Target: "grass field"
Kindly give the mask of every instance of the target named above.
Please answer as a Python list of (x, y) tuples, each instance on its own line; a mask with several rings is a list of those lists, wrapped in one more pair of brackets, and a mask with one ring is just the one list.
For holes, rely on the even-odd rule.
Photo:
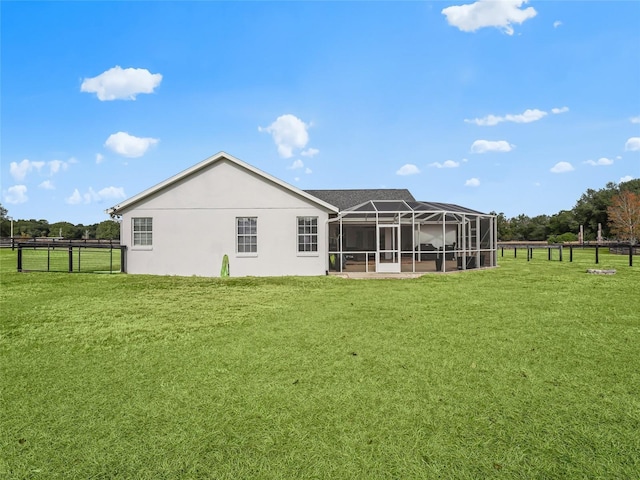
[(593, 266), (593, 253), (575, 252), (575, 263), (548, 262), (541, 251), (531, 263), (506, 251), (498, 269), (428, 276), (412, 280), (348, 280), (337, 278), (214, 279), (91, 274), (15, 273), (14, 252), (0, 251), (1, 290), (0, 371), (0, 479), (115, 478), (156, 479), (193, 478), (245, 479), (298, 478), (376, 479), (597, 478), (625, 479), (640, 478), (640, 265), (627, 267), (628, 257), (602, 254), (600, 268), (618, 268), (614, 276), (588, 275), (585, 270)]

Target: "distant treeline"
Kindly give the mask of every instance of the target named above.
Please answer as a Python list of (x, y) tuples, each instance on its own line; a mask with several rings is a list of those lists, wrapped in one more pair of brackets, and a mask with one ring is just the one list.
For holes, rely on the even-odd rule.
[(619, 184), (610, 182), (603, 188), (598, 190), (588, 189), (578, 200), (572, 210), (563, 210), (553, 215), (540, 215), (532, 217), (522, 214), (508, 219), (503, 213), (491, 212), (497, 215), (498, 241), (548, 241), (553, 243), (577, 241), (581, 224), (584, 228), (584, 241), (597, 240), (598, 224), (601, 225), (603, 239), (611, 238), (611, 227), (607, 210), (615, 196), (624, 191), (640, 194), (640, 178)]
[[(588, 189), (578, 200), (572, 210), (563, 210), (553, 215), (540, 215), (532, 217), (522, 214), (508, 219), (503, 213), (490, 212), (497, 216), (498, 241), (534, 241), (569, 242), (577, 240), (581, 224), (584, 228), (584, 241), (597, 240), (598, 224), (601, 225), (603, 239), (611, 238), (611, 225), (609, 221), (607, 209), (611, 206), (614, 197), (624, 191), (640, 194), (640, 178), (619, 184), (611, 182), (599, 190)], [(46, 220), (13, 220), (13, 236), (34, 237), (61, 237), (67, 239), (119, 239), (120, 225), (116, 221), (108, 220), (92, 225), (74, 224), (67, 222), (50, 223)], [(7, 219), (8, 211), (0, 205), (0, 236), (7, 238), (10, 234), (10, 223)]]
[[(120, 234), (120, 224), (112, 220), (106, 220), (99, 223), (88, 225), (79, 224), (75, 225), (68, 222), (62, 222), (50, 223), (46, 220), (41, 219), (17, 220), (13, 220), (13, 233), (14, 237), (25, 237), (29, 238), (38, 237), (53, 237), (69, 239), (102, 239), (119, 240)], [(6, 212), (2, 219), (0, 226), (0, 236), (8, 238), (11, 234), (11, 222), (6, 219)]]

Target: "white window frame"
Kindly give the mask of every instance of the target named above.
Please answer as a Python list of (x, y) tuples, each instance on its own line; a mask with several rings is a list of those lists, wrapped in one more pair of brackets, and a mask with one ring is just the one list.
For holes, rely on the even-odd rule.
[(236, 217), (235, 222), (236, 254), (239, 256), (257, 256), (258, 252), (257, 246), (258, 240), (257, 222), (258, 218), (254, 216), (248, 216), (244, 217)]
[[(298, 216), (296, 219), (296, 250), (298, 256), (319, 256), (318, 231), (318, 216)], [(306, 251), (306, 247), (312, 248)], [(314, 246), (316, 250), (312, 250)], [(303, 248), (301, 251), (301, 245)]]
[(132, 217), (131, 222), (132, 248), (139, 249), (153, 249), (153, 217)]

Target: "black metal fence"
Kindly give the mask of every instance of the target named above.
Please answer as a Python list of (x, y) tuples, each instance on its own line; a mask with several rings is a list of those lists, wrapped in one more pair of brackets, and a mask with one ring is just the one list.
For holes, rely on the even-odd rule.
[(17, 272), (39, 272), (100, 273), (126, 273), (125, 262), (125, 255), (126, 247), (111, 243), (56, 242), (24, 242), (16, 243), (17, 255)]
[(56, 244), (69, 244), (67, 243), (90, 245), (108, 245), (119, 246), (120, 243), (118, 239), (66, 239), (62, 237), (31, 237), (16, 236), (12, 237), (0, 237), (0, 248), (4, 248), (11, 247), (13, 249), (17, 248), (18, 244), (30, 244), (44, 245), (53, 243)]
[(628, 255), (628, 262), (629, 266), (633, 266), (633, 256), (639, 254), (640, 246), (621, 243), (614, 243), (610, 242), (604, 245), (596, 244), (581, 244), (577, 245), (569, 244), (554, 244), (498, 243), (498, 248), (501, 252), (503, 258), (505, 249), (509, 250), (513, 250), (514, 257), (518, 257), (518, 251), (526, 250), (527, 261), (533, 259), (534, 250), (546, 250), (546, 255), (548, 260), (557, 260), (562, 261), (568, 257), (568, 262), (573, 262), (573, 256), (574, 250), (578, 250), (582, 251), (591, 250), (594, 256), (595, 264), (599, 264), (600, 260), (600, 253), (605, 252), (620, 255)]

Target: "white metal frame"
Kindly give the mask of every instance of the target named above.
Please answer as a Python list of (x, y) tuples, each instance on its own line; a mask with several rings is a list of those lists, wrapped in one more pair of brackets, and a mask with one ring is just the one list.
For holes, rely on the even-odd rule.
[[(416, 272), (416, 263), (421, 262), (422, 254), (420, 241), (416, 242), (416, 237), (420, 235), (420, 225), (442, 225), (441, 249), (436, 252), (430, 251), (443, 261), (436, 263), (443, 272), (447, 271), (447, 257), (456, 259), (457, 269), (497, 266), (497, 223), (494, 216), (455, 206), (451, 209), (429, 209), (427, 202), (411, 202), (412, 204), (402, 201), (379, 201), (373, 200), (340, 212), (336, 217), (329, 219), (328, 224), (338, 222), (337, 250), (328, 253), (343, 259), (345, 254), (364, 254), (365, 262), (365, 271), (369, 273), (369, 260), (373, 254), (377, 273), (398, 273), (402, 271), (402, 258), (411, 256), (411, 272)], [(349, 226), (368, 225), (375, 228), (376, 236), (376, 251), (349, 251), (344, 249), (345, 229)], [(411, 226), (411, 251), (402, 251), (402, 226)], [(453, 250), (446, 249), (447, 225), (456, 225), (456, 242)], [(392, 249), (381, 248), (380, 235), (386, 229), (391, 229)], [(382, 255), (396, 255), (397, 262), (383, 261)], [(384, 209), (385, 204), (389, 205), (394, 204), (402, 208)], [(339, 261), (339, 271), (343, 271), (343, 261)], [(371, 204), (368, 209), (363, 209), (367, 204)]]
[[(385, 273), (400, 273), (401, 269), (400, 224), (378, 224), (376, 230), (377, 234), (376, 238), (377, 242), (376, 263), (376, 272)], [(383, 249), (381, 245), (381, 234), (384, 232), (385, 238), (385, 248)], [(391, 241), (391, 248), (386, 244)]]

